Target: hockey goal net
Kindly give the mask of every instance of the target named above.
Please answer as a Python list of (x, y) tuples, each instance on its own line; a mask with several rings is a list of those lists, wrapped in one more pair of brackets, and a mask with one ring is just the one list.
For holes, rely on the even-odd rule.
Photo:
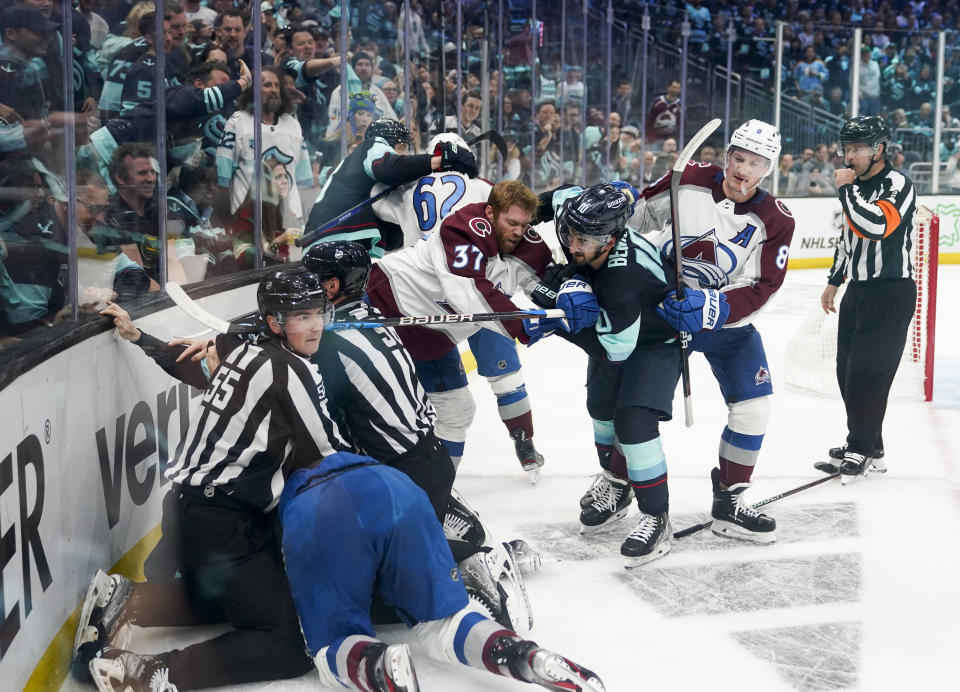
[[(939, 217), (928, 208), (921, 206), (916, 213), (913, 238), (912, 260), (917, 288), (917, 302), (900, 365), (890, 393), (891, 397), (932, 401), (933, 385), (936, 308), (937, 253), (939, 242)], [(838, 320), (836, 313), (825, 314), (817, 302), (789, 343), (781, 376), (787, 384), (822, 395), (839, 397), (840, 393), (836, 378), (836, 343)], [(845, 286), (837, 294), (835, 305), (839, 305)]]

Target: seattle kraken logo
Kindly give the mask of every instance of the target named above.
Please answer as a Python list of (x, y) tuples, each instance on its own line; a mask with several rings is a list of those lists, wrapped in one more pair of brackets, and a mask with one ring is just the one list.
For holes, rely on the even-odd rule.
[[(721, 288), (729, 284), (729, 276), (738, 267), (738, 260), (734, 253), (717, 240), (716, 229), (713, 228), (699, 236), (681, 236), (681, 243), (683, 262), (683, 276), (690, 279), (695, 279), (700, 287)], [(662, 256), (673, 257), (673, 240), (671, 239), (663, 246)]]

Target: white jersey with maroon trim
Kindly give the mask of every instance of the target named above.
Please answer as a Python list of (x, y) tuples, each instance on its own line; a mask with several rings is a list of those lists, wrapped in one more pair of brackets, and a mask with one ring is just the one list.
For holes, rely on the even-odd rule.
[[(714, 165), (691, 162), (682, 174), (679, 196), (684, 285), (698, 289), (713, 288), (725, 293), (730, 307), (730, 314), (724, 329), (749, 324), (783, 283), (794, 227), (794, 217), (783, 203), (761, 189), (746, 203), (736, 203), (726, 197), (722, 189), (723, 169)], [(644, 190), (637, 211), (642, 214), (641, 231), (660, 249), (663, 256), (672, 262), (673, 250), (670, 192), (670, 177), (668, 174)]]
[[(449, 171), (435, 173), (424, 176), (412, 183), (401, 186), (382, 199), (374, 203), (373, 210), (378, 218), (400, 226), (404, 235), (404, 246), (409, 247), (438, 230), (446, 217), (469, 204), (487, 202), (492, 186), (488, 181), (478, 178), (472, 178), (460, 173)], [(388, 186), (378, 183), (370, 193), (376, 195)]]
[[(549, 247), (532, 228), (526, 232), (512, 254), (500, 254), (492, 224), (485, 215), (485, 202), (467, 205), (444, 220), (439, 232), (413, 246), (384, 257), (374, 267), (367, 289), (370, 302), (389, 317), (398, 311), (403, 315), (432, 315), (510, 311), (519, 309), (509, 298), (517, 292), (529, 293), (552, 261)], [(526, 339), (521, 322), (516, 320), (478, 324), (430, 325), (448, 337), (452, 345), (461, 342), (483, 326), (509, 337)]]

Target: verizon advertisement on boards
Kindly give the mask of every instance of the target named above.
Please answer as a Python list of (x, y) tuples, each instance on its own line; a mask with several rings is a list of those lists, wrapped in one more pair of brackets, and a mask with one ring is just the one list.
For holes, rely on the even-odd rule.
[[(184, 430), (199, 392), (170, 378), (136, 346), (122, 340), (112, 330), (81, 343), (27, 372), (0, 393), (0, 580), (0, 676), (4, 689), (22, 689), (79, 602), (96, 568), (109, 569), (159, 523), (161, 498), (169, 485), (162, 473)], [(160, 338), (197, 334), (204, 328), (174, 307), (136, 321), (137, 327)], [(255, 284), (197, 301), (218, 316), (230, 318), (255, 309)], [(72, 648), (72, 631), (68, 641), (56, 641), (56, 660), (66, 669), (63, 650)]]

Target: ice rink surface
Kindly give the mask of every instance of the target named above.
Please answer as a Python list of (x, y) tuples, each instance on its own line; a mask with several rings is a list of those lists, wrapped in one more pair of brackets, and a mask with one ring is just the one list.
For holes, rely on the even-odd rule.
[[(626, 519), (590, 536), (578, 535), (578, 501), (598, 467), (584, 397), (586, 355), (560, 339), (548, 339), (521, 353), (536, 426), (535, 442), (547, 461), (541, 481), (533, 488), (519, 467), (487, 384), (473, 373), (470, 383), (479, 407), (456, 484), (499, 541), (522, 537), (544, 554), (542, 570), (526, 579), (535, 621), (531, 638), (598, 672), (609, 692), (652, 690), (956, 690), (960, 682), (960, 595), (960, 475), (956, 453), (960, 450), (960, 331), (951, 300), (960, 289), (960, 266), (941, 267), (934, 402), (893, 400), (888, 407), (884, 438), (889, 472), (843, 487), (834, 479), (764, 508), (778, 520), (777, 543), (765, 547), (716, 537), (708, 529), (676, 542), (667, 557), (637, 569), (625, 570), (618, 547), (634, 526), (636, 505)], [(821, 477), (811, 466), (846, 437), (842, 402), (785, 387), (776, 377), (789, 341), (821, 293), (827, 270), (789, 271), (784, 288), (756, 323), (764, 338), (775, 388), (771, 421), (747, 500), (755, 502)], [(712, 469), (727, 410), (702, 355), (691, 358), (696, 426), (684, 428), (681, 399), (675, 400), (675, 419), (661, 427), (669, 470), (673, 530), (709, 519)], [(448, 692), (541, 689), (481, 672), (432, 661), (413, 643), (414, 658), (422, 689)], [(134, 649), (146, 652), (179, 646), (212, 633), (134, 629)], [(244, 686), (234, 689), (305, 690), (317, 688), (315, 673), (297, 680)], [(406, 629), (393, 625), (378, 632), (385, 641), (414, 641)], [(64, 690), (85, 689), (69, 680)]]

